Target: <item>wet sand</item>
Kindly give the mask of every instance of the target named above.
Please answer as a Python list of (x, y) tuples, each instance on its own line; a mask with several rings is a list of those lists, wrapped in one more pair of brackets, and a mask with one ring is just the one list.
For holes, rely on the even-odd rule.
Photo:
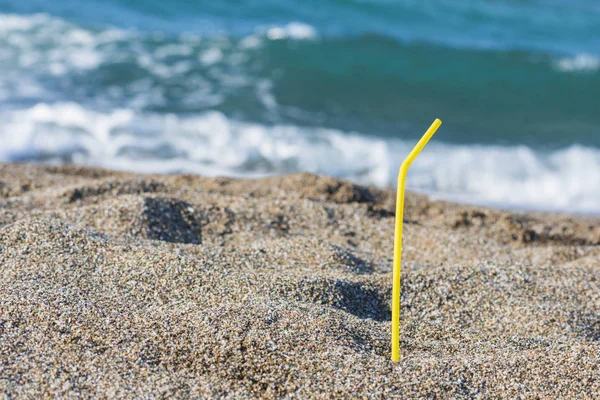
[(391, 277), (395, 195), (392, 191), (361, 187), (331, 178), (303, 174), (254, 180), (144, 175), (76, 167), (0, 164), (0, 392), (14, 398), (155, 398), (159, 397), (302, 398), (450, 398), (593, 398), (600, 393), (600, 220), (591, 218), (537, 213), (520, 214), (436, 201), (410, 193), (406, 204), (402, 292), (401, 362), (389, 361)]

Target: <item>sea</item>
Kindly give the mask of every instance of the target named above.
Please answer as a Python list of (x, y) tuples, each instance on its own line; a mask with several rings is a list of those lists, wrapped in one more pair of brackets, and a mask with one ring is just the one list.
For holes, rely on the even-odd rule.
[(210, 176), (256, 177), (307, 171), (380, 187), (395, 187), (400, 163), (436, 117), (444, 123), (410, 170), (407, 187), (437, 198), (518, 210), (547, 210), (589, 214), (600, 214), (600, 3), (596, 0), (210, 0), (0, 0), (0, 162), (68, 163), (150, 173), (189, 173)]

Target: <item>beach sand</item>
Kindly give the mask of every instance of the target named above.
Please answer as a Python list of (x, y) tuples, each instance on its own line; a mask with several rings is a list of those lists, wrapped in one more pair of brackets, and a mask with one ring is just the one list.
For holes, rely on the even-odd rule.
[(430, 200), (422, 195), (408, 194), (406, 206), (401, 311), (401, 362), (390, 362), (390, 311), (395, 192), (362, 187), (331, 178), (306, 174), (250, 180), (188, 176), (152, 176), (68, 166), (0, 164), (0, 392), (11, 398), (151, 398), (168, 397), (295, 398), (519, 398), (599, 398), (600, 385), (600, 222), (593, 218), (530, 213), (520, 214)]

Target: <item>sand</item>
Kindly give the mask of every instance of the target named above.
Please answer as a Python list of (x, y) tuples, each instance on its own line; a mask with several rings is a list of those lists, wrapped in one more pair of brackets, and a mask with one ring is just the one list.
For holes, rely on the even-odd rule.
[(600, 398), (600, 222), (592, 218), (543, 214), (519, 214), (429, 200), (423, 195), (408, 194), (406, 207), (402, 299), (401, 363), (389, 361), (392, 244), (394, 221), (394, 193), (309, 174), (251, 180), (189, 176), (153, 176), (74, 167), (0, 164), (0, 391), (9, 398), (192, 398), (519, 398)]

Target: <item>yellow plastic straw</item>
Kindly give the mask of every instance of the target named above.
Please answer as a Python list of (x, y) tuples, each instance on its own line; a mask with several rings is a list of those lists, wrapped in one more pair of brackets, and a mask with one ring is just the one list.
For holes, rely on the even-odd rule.
[(401, 266), (402, 244), (403, 225), (404, 203), (405, 183), (409, 167), (426, 145), (442, 123), (440, 119), (436, 119), (429, 128), (401, 165), (399, 172), (398, 179), (396, 207), (394, 252), (393, 275), (392, 306), (392, 337), (391, 341), (392, 353), (392, 361), (399, 361), (400, 339), (399, 333), (400, 327), (400, 310), (401, 288)]

